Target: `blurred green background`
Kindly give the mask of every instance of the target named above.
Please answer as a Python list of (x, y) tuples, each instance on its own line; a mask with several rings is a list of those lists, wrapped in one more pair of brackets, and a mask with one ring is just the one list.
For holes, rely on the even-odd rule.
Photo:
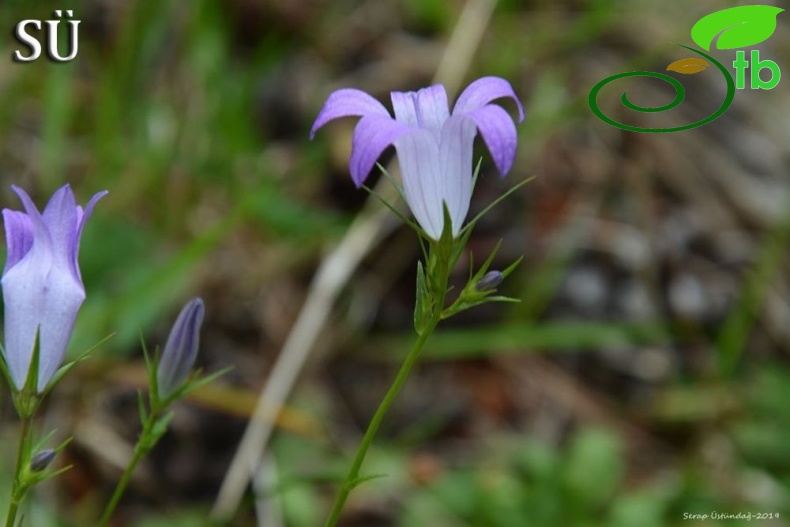
[[(790, 80), (771, 90), (740, 90), (727, 114), (705, 127), (673, 134), (635, 134), (599, 122), (587, 105), (587, 93), (601, 78), (635, 69), (659, 71), (686, 54), (672, 42), (691, 45), (690, 28), (701, 16), (732, 5), (725, 1), (501, 0), (495, 6), (462, 84), (486, 74), (508, 78), (528, 110), (513, 171), (499, 180), (486, 150), (471, 212), (479, 211), (517, 181), (535, 178), (482, 220), (469, 245), (478, 261), (503, 239), (497, 266), (526, 257), (500, 291), (523, 302), (474, 309), (440, 327), (378, 438), (364, 472), (389, 474), (354, 491), (343, 526), (606, 527), (787, 525), (790, 512), (790, 277), (788, 265)], [(178, 407), (171, 431), (140, 469), (117, 515), (117, 526), (202, 526), (258, 394), (304, 301), (321, 259), (342, 237), (368, 198), (347, 177), (352, 120), (328, 126), (310, 143), (309, 128), (329, 92), (340, 87), (360, 87), (389, 104), (387, 93), (429, 85), (466, 3), (441, 0), (241, 0), (32, 2), (3, 0), (0, 11), (0, 204), (19, 209), (11, 184), (25, 188), (42, 208), (52, 191), (68, 181), (83, 204), (97, 190), (109, 189), (84, 233), (80, 258), (87, 294), (70, 350), (77, 353), (110, 334), (114, 336), (62, 383), (48, 404), (41, 426), (75, 438), (61, 462), (74, 468), (36, 491), (26, 526), (92, 526), (137, 435), (136, 390), (144, 389), (139, 334), (152, 346), (163, 342), (174, 316), (189, 297), (201, 295), (208, 306), (199, 366), (210, 372), (233, 364), (233, 373)], [(319, 526), (361, 434), (410, 342), (417, 240), (402, 226), (379, 240), (343, 291), (274, 436), (268, 481), (256, 498), (249, 494), (232, 525)], [(643, 125), (692, 122), (716, 109), (724, 94), (721, 77), (710, 71), (687, 77), (687, 100), (668, 116), (630, 115), (616, 104), (624, 88), (639, 104), (664, 103), (674, 96), (656, 81), (634, 80), (602, 95), (612, 115)], [(14, 26), (22, 19), (50, 19), (54, 9), (69, 7), (81, 21), (78, 58), (67, 64), (13, 62)], [(774, 36), (758, 46), (762, 56), (790, 69), (790, 29), (783, 13)], [(12, 464), (16, 419), (5, 394), (1, 435), (5, 468)], [(776, 513), (774, 519), (689, 519), (715, 513)], [(735, 51), (714, 51), (718, 60), (729, 66)]]

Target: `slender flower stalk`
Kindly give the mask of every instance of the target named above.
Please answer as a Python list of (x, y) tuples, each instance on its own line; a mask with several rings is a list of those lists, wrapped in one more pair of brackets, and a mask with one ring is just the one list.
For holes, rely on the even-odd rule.
[[(157, 437), (157, 433), (163, 418), (163, 408), (152, 409), (144, 423), (138, 440), (135, 446), (132, 458), (126, 468), (103, 512), (99, 523), (99, 527), (106, 527), (127, 487), (136, 468), (142, 458), (149, 453), (166, 429), (166, 424)], [(165, 417), (169, 422), (169, 417)]]
[(408, 376), (419, 357), (427, 341), (442, 318), (442, 310), (438, 307), (444, 305), (447, 292), (447, 285), (450, 269), (446, 267), (440, 271), (439, 290), (435, 291), (435, 296), (437, 300), (436, 307), (430, 317), (401, 366), (393, 382), (375, 412), (361, 441), (354, 458), (325, 524), (325, 527), (334, 527), (339, 519), (350, 492), (366, 479), (360, 477), (360, 471), (367, 453), (384, 418), (400, 392)]
[(32, 417), (22, 416), (21, 423), (19, 441), (17, 452), (17, 460), (15, 465), (14, 476), (9, 506), (6, 519), (5, 527), (14, 527), (16, 520), (19, 508), (24, 499), (27, 489), (22, 480), (23, 478), (24, 466), (32, 441)]
[(341, 89), (330, 95), (316, 119), (311, 131), (311, 138), (318, 129), (333, 119), (349, 116), (361, 116), (355, 130), (349, 167), (354, 184), (361, 186), (378, 158), (387, 147), (394, 145), (400, 166), (404, 197), (418, 223), (417, 233), (424, 238), (425, 264), (418, 262), (416, 303), (414, 313), (414, 323), (417, 339), (369, 424), (324, 526), (335, 527), (352, 489), (369, 479), (360, 474), (364, 460), (380, 425), (396, 398), (431, 334), (442, 320), (472, 306), (491, 301), (512, 301), (492, 294), (502, 279), (513, 270), (517, 262), (502, 272), (487, 272), (495, 254), (489, 257), (450, 306), (446, 308), (449, 277), (464, 248), (472, 226), (462, 227), (469, 209), (473, 184), (472, 155), (474, 137), (479, 131), (500, 174), (505, 175), (512, 166), (517, 145), (515, 124), (505, 110), (490, 102), (504, 97), (513, 99), (518, 107), (518, 123), (524, 119), (523, 109), (508, 81), (495, 77), (485, 77), (474, 82), (463, 91), (450, 112), (444, 87), (438, 85), (409, 93), (393, 92), (391, 96), (395, 115), (394, 120), (383, 105), (366, 93), (353, 89)]

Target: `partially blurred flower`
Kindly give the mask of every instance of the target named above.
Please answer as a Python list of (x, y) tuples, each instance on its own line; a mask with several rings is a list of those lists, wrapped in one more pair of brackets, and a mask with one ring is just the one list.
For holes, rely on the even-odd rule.
[(509, 83), (499, 77), (484, 77), (470, 84), (459, 96), (451, 115), (444, 86), (436, 85), (413, 92), (391, 92), (395, 116), (394, 120), (386, 108), (367, 93), (354, 89), (339, 89), (329, 96), (312, 127), (311, 139), (319, 128), (332, 119), (349, 116), (362, 116), (355, 129), (349, 167), (353, 181), (360, 187), (387, 146), (394, 145), (398, 155), (406, 200), (417, 221), (428, 236), (438, 241), (444, 229), (443, 203), (448, 207), (453, 237), (458, 234), (469, 209), (472, 190), (472, 168), (473, 140), (478, 130), (485, 142), (501, 175), (508, 173), (514, 159), (517, 142), (514, 121), (503, 108), (489, 103), (504, 96), (513, 99), (517, 105), (519, 123), (524, 119), (523, 108)]
[(63, 361), (79, 309), (85, 298), (85, 292), (78, 264), (78, 252), (82, 230), (97, 201), (106, 195), (106, 191), (95, 194), (84, 209), (76, 204), (74, 196), (69, 186), (65, 185), (55, 193), (41, 214), (28, 195), (20, 188), (12, 186), (23, 204), (25, 212), (2, 209), (7, 245), (7, 258), (2, 277), (3, 298), (5, 307), (4, 334), (5, 341), (4, 356), (11, 377), (17, 389), (23, 388), (28, 375), (37, 334), (39, 349), (39, 367), (36, 388), (38, 393), (43, 391)]
[(165, 399), (180, 388), (192, 370), (196, 359), (199, 345), (199, 334), (204, 315), (204, 304), (201, 298), (194, 298), (185, 305), (175, 322), (161, 356), (157, 372), (157, 380), (159, 396)]

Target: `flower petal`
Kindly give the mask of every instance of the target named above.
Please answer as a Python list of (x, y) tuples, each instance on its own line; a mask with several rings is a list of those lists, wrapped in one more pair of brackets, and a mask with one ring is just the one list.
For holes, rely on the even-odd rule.
[(420, 129), (399, 139), (396, 144), (401, 171), (405, 195), (411, 210), (417, 221), (429, 237), (437, 240), (441, 237), (444, 227), (444, 209), (445, 203), (450, 216), (452, 236), (457, 235), (468, 212), (472, 190), (472, 167), (473, 145), (476, 129), (473, 121), (463, 116), (448, 119), (441, 130), (440, 140), (438, 144), (435, 135), (427, 130)]
[(4, 274), (24, 257), (31, 248), (33, 243), (33, 226), (31, 221), (25, 213), (8, 209), (3, 209), (3, 215), (7, 246), (7, 258), (3, 273)]
[[(46, 278), (52, 266), (43, 258), (33, 259), (28, 256), (11, 268), (3, 275), (2, 283), (4, 306), (4, 346), (5, 358), (11, 376), (17, 389), (22, 389), (25, 383), (32, 356), (36, 333), (41, 323), (41, 315), (44, 311), (46, 298), (44, 294)], [(44, 258), (50, 253), (43, 253)]]
[(352, 179), (357, 187), (361, 186), (376, 162), (386, 148), (394, 143), (398, 138), (415, 130), (414, 128), (394, 120), (390, 116), (367, 115), (360, 120), (355, 129), (352, 144), (352, 151), (349, 162), (349, 168)]
[(487, 105), (492, 101), (504, 97), (509, 97), (515, 101), (519, 113), (518, 122), (522, 122), (525, 117), (523, 107), (517, 97), (510, 83), (502, 78), (490, 76), (478, 79), (469, 85), (460, 95), (457, 100), (453, 110), (453, 115), (460, 113), (466, 113), (474, 111)]
[(476, 110), (459, 115), (472, 120), (476, 124), (479, 131), (490, 152), (500, 174), (504, 176), (511, 168), (515, 155), (517, 144), (516, 128), (510, 115), (501, 107), (494, 105), (486, 105)]
[(34, 235), (34, 243), (31, 250), (34, 250), (37, 242), (47, 245), (47, 250), (51, 251), (50, 247), (51, 243), (49, 232), (45, 223), (38, 209), (24, 190), (19, 187), (12, 185), (11, 188), (18, 196), (33, 227)]
[(74, 279), (78, 279), (76, 268), (73, 264), (76, 252), (76, 234), (78, 223), (77, 205), (72, 191), (69, 185), (64, 185), (53, 194), (43, 212), (42, 217), (52, 240), (53, 248), (53, 253), (56, 259), (56, 265), (67, 268), (72, 272)]
[(108, 194), (108, 191), (104, 190), (97, 193), (91, 198), (84, 208), (77, 206), (77, 220), (76, 243), (73, 260), (73, 265), (80, 282), (82, 281), (78, 261), (79, 248), (81, 240), (82, 231), (87, 221), (92, 214), (94, 208), (98, 201)]
[(43, 391), (60, 366), (64, 359), (79, 309), (85, 298), (85, 291), (80, 281), (75, 280), (70, 270), (54, 265), (47, 278), (43, 293), (44, 301), (44, 308), (41, 313), (40, 326), (40, 358), (38, 384), (37, 388), (39, 392)]
[(412, 92), (392, 92), (391, 97), (396, 120), (410, 125), (433, 130), (437, 132), (441, 130), (445, 122), (449, 117), (449, 109), (446, 92), (444, 85), (438, 84)]
[(447, 205), (452, 223), (452, 233), (454, 237), (458, 234), (469, 210), (472, 192), (473, 145), (477, 130), (473, 121), (463, 116), (459, 117), (451, 117), (446, 123), (442, 130), (440, 149), (440, 165), (443, 171), (441, 181), (444, 186), (442, 198)]
[(412, 133), (404, 135), (395, 142), (405, 196), (414, 217), (429, 237), (438, 240), (441, 236), (443, 223), (442, 196), (443, 192), (442, 171), (440, 165), (439, 146), (433, 134), (427, 130), (421, 129), (415, 129)]
[(390, 117), (390, 115), (386, 108), (376, 99), (361, 90), (348, 88), (337, 90), (329, 95), (324, 105), (320, 111), (310, 131), (310, 138), (313, 139), (316, 131), (329, 121), (341, 117), (375, 115)]

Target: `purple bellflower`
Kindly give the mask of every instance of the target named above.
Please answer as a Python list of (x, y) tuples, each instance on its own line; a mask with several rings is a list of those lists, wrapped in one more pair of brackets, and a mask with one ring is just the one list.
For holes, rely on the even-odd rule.
[(107, 192), (103, 191), (94, 195), (84, 209), (76, 204), (74, 196), (69, 186), (65, 185), (55, 192), (41, 214), (25, 191), (12, 185), (23, 205), (25, 212), (6, 209), (2, 210), (8, 251), (1, 281), (5, 311), (4, 330), (5, 343), (4, 357), (12, 380), (18, 390), (23, 388), (27, 379), (37, 335), (39, 348), (39, 368), (36, 386), (37, 392), (43, 392), (63, 361), (79, 309), (85, 298), (85, 292), (78, 264), (78, 253), (82, 231), (96, 204)]
[(196, 359), (199, 346), (199, 334), (204, 316), (204, 304), (202, 298), (194, 298), (184, 306), (172, 328), (158, 365), (157, 374), (157, 382), (159, 395), (162, 399), (166, 399), (182, 386), (192, 370)]
[(357, 116), (362, 117), (355, 129), (349, 166), (352, 179), (359, 188), (386, 147), (394, 145), (399, 161), (405, 198), (418, 223), (430, 238), (438, 241), (444, 229), (444, 204), (450, 213), (452, 236), (457, 236), (469, 210), (472, 190), (473, 140), (479, 130), (499, 172), (503, 177), (511, 168), (515, 155), (517, 141), (515, 124), (509, 114), (501, 107), (490, 103), (497, 98), (509, 97), (515, 101), (518, 111), (518, 123), (524, 120), (524, 110), (507, 80), (496, 77), (484, 77), (473, 82), (459, 95), (451, 114), (443, 85), (436, 85), (413, 92), (391, 92), (395, 119), (382, 104), (366, 93), (356, 89), (339, 89), (329, 96), (312, 127), (311, 139), (317, 130), (329, 121), (340, 117)]

